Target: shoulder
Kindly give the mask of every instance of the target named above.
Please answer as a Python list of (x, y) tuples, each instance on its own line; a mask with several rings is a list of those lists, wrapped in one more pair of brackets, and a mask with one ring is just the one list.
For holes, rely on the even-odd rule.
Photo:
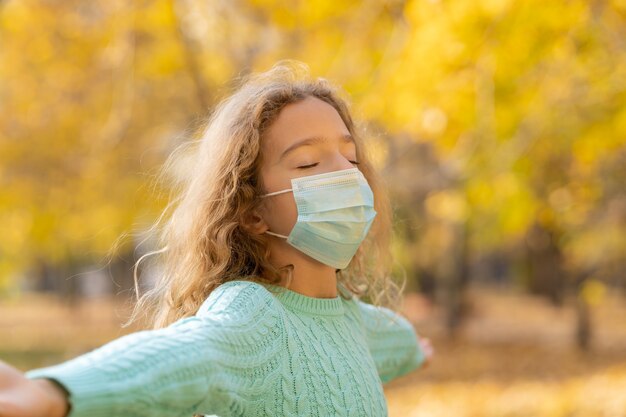
[(207, 336), (217, 340), (227, 341), (230, 346), (239, 345), (254, 346), (258, 349), (261, 345), (267, 347), (273, 344), (263, 342), (269, 339), (279, 340), (284, 328), (282, 315), (279, 307), (269, 291), (262, 285), (256, 282), (241, 280), (234, 280), (222, 284), (212, 291), (193, 317), (186, 319), (199, 321), (207, 330)]
[(407, 319), (400, 314), (386, 307), (381, 306), (377, 306), (367, 303), (355, 298), (355, 304), (360, 315), (363, 324), (366, 331), (370, 333), (399, 333), (405, 335), (410, 335), (415, 333), (415, 329), (408, 319)]
[(278, 312), (279, 307), (269, 291), (261, 284), (256, 282), (245, 280), (233, 280), (222, 284), (213, 290), (197, 311), (196, 316), (200, 317), (210, 315), (228, 315), (232, 320), (249, 318), (257, 315), (261, 316)]

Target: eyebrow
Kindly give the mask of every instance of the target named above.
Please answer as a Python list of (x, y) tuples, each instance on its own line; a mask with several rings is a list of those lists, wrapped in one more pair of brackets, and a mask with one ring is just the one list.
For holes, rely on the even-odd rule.
[[(282, 161), (286, 156), (288, 154), (300, 147), (307, 145), (311, 145), (329, 140), (327, 138), (320, 136), (315, 136), (300, 140), (295, 143), (291, 145), (286, 149), (283, 152), (279, 158), (278, 162)], [(354, 138), (349, 134), (344, 134), (339, 137), (342, 141), (347, 143), (350, 142), (355, 143)]]

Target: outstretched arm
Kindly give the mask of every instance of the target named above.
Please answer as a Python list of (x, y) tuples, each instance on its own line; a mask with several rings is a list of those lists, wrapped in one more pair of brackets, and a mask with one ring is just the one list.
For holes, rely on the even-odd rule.
[(433, 352), (429, 339), (419, 336), (410, 322), (405, 318), (387, 308), (376, 306), (357, 300), (369, 348), (375, 363), (382, 382), (386, 383), (394, 379), (426, 365)]
[[(123, 416), (185, 416), (193, 414), (199, 407), (211, 409), (218, 406), (211, 401), (217, 397), (218, 383), (222, 375), (223, 367), (218, 357), (225, 331), (219, 320), (206, 316), (201, 318), (193, 316), (182, 319), (163, 329), (141, 331), (124, 336), (92, 351), (58, 365), (28, 371), (23, 376), (13, 368), (5, 367), (4, 374), (11, 375), (11, 385), (2, 391), (6, 398), (4, 409), (26, 410), (14, 416), (35, 417), (52, 415), (47, 409), (54, 409), (55, 415), (72, 417)], [(63, 389), (69, 394), (65, 403), (69, 409), (63, 409)], [(6, 416), (0, 412), (0, 417)]]
[(0, 417), (46, 417), (50, 416), (85, 417), (185, 417), (195, 414), (210, 414), (225, 415), (240, 407), (243, 392), (258, 390), (257, 383), (252, 387), (242, 375), (252, 375), (258, 364), (259, 353), (277, 352), (282, 330), (280, 316), (273, 306), (277, 303), (261, 285), (242, 281), (232, 281), (222, 285), (212, 292), (195, 316), (183, 318), (165, 328), (141, 331), (121, 337), (92, 351), (57, 365), (31, 370), (23, 374), (7, 365), (0, 369)]

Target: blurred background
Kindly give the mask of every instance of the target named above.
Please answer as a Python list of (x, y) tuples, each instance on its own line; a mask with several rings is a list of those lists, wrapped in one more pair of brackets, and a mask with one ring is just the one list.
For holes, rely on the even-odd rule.
[[(187, 0), (85, 1), (53, 0), (0, 0), (0, 358), (24, 370), (67, 360), (133, 330), (122, 327), (133, 299), (133, 263), (152, 246), (140, 238), (165, 206), (168, 190), (153, 188), (153, 179), (164, 160), (181, 141), (197, 133), (212, 106), (229, 92), (235, 76), (269, 69), (278, 59), (293, 58), (308, 63), (313, 74), (341, 84), (351, 97), (354, 117), (367, 123), (374, 160), (390, 187), (395, 213), (396, 276), (407, 275), (404, 310), (421, 336), (431, 338), (436, 352), (431, 365), (385, 386), (391, 416), (626, 416), (626, 0), (547, 1), (533, 0), (371, 0), (367, 1)], [(142, 285), (148, 285), (158, 270), (142, 270)]]

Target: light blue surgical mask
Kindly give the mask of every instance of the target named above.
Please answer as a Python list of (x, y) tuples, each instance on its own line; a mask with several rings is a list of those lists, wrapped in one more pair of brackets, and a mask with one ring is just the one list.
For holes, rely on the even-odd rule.
[(374, 209), (374, 200), (373, 193), (362, 173), (356, 168), (341, 170), (291, 179), (292, 188), (261, 195), (266, 197), (292, 191), (297, 207), (298, 215), (296, 223), (288, 236), (268, 231), (264, 233), (287, 239), (287, 243), (313, 258), (327, 265), (340, 269), (346, 268), (365, 238), (377, 213)]

